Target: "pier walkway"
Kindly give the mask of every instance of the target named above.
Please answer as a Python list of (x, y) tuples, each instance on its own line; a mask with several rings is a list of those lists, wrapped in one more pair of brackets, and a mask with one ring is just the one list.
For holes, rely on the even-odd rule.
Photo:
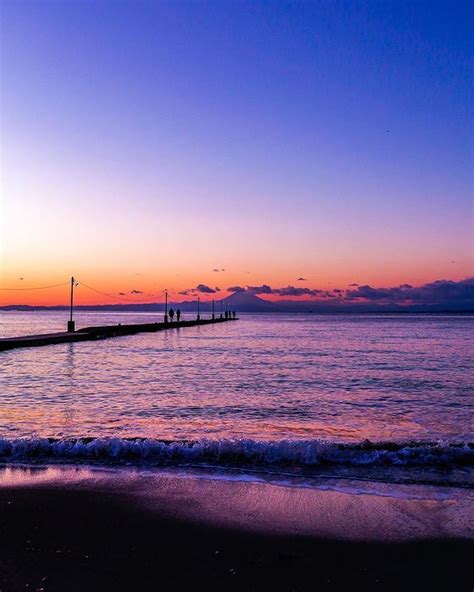
[(47, 334), (4, 338), (0, 338), (0, 351), (8, 350), (18, 348), (34, 347), (64, 343), (96, 340), (129, 335), (145, 332), (155, 332), (165, 330), (221, 323), (238, 320), (237, 318), (216, 318), (214, 319), (205, 319), (174, 322), (168, 322), (126, 325), (96, 326), (83, 328), (73, 332), (62, 332)]

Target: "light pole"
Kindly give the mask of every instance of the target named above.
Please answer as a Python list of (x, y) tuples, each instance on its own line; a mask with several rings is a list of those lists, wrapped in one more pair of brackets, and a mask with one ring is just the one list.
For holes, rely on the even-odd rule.
[(166, 325), (168, 322), (168, 292), (169, 291), (165, 290), (165, 310), (164, 321)]
[(212, 303), (212, 320), (216, 319), (215, 318), (215, 302), (213, 298)]
[(221, 298), (220, 303), (220, 319), (224, 318), (223, 317), (223, 302)]
[(198, 295), (197, 300), (197, 321), (200, 321), (200, 298)]
[(70, 332), (74, 332), (75, 330), (75, 321), (73, 321), (73, 308), (74, 290), (75, 282), (74, 277), (71, 277), (70, 298), (70, 316), (69, 320), (67, 324), (67, 331)]

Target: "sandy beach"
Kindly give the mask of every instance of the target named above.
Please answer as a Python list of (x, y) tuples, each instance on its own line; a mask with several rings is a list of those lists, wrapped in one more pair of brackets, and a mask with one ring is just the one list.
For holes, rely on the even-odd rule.
[(1, 591), (34, 590), (54, 591), (97, 590), (207, 589), (256, 590), (373, 589), (429, 589), (438, 586), (458, 590), (472, 590), (471, 558), (473, 550), (472, 498), (461, 491), (412, 486), (378, 485), (379, 493), (370, 485), (344, 482), (340, 487), (312, 488), (250, 480), (242, 475), (231, 478), (210, 474), (170, 471), (108, 470), (79, 467), (12, 467), (1, 470), (0, 505), (0, 587)]

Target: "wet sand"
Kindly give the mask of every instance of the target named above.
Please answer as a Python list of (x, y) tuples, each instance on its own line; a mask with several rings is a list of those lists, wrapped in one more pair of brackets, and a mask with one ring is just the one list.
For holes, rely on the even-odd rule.
[(417, 487), (383, 486), (378, 495), (365, 485), (359, 490), (334, 491), (248, 481), (241, 477), (235, 480), (172, 472), (112, 471), (51, 468), (47, 469), (3, 470), (0, 475), (0, 591), (5, 592), (20, 590), (66, 591), (87, 590), (184, 590), (204, 588), (214, 590), (306, 590), (333, 589), (422, 590), (437, 589), (472, 590), (472, 499), (464, 492), (431, 490)]

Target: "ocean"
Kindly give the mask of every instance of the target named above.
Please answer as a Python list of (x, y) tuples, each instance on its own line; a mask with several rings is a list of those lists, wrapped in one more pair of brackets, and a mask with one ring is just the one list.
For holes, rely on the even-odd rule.
[[(313, 479), (322, 474), (348, 474), (381, 481), (423, 482), (472, 487), (474, 458), (473, 411), (473, 374), (474, 316), (430, 314), (242, 314), (238, 322), (135, 335), (106, 340), (0, 352), (0, 460), (96, 463), (156, 466), (182, 465), (219, 470), (261, 471), (274, 475)], [(67, 318), (65, 312), (2, 312), (0, 336), (23, 335), (64, 330)], [(162, 321), (162, 314), (106, 313), (77, 313), (76, 326)]]

